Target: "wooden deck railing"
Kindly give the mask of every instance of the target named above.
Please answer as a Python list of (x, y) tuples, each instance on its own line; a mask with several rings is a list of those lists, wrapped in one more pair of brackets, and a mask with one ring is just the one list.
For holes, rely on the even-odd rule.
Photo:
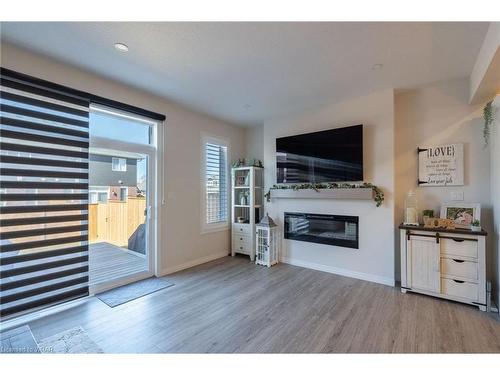
[(144, 212), (146, 208), (146, 199), (139, 197), (128, 197), (126, 201), (120, 201), (110, 200), (106, 203), (101, 203), (89, 204), (89, 239), (90, 243), (106, 241), (117, 246), (128, 246), (128, 240), (140, 224), (145, 223), (145, 217)]

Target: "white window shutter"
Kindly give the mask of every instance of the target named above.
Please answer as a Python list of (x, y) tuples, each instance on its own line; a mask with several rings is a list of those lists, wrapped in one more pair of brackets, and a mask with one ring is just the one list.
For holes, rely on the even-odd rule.
[(208, 142), (204, 144), (205, 150), (205, 190), (206, 194), (205, 198), (206, 208), (206, 224), (214, 224), (227, 222), (228, 216), (228, 201), (227, 166), (227, 147), (223, 145)]

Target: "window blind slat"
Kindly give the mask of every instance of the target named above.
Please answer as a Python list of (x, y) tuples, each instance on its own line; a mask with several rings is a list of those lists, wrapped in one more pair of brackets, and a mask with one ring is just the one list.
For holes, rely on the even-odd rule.
[(60, 148), (51, 148), (35, 146), (31, 145), (19, 144), (8, 143), (4, 142), (0, 142), (0, 149), (9, 151), (29, 153), (62, 156), (76, 158), (88, 159), (88, 152), (77, 151), (64, 149)]
[(67, 301), (88, 295), (88, 285), (72, 290), (66, 292), (35, 300), (28, 303), (21, 304), (0, 310), (0, 316), (6, 316), (43, 306), (50, 305), (55, 303)]
[(87, 189), (89, 183), (71, 183), (49, 182), (42, 182), (20, 181), (0, 181), (0, 188), (30, 189), (79, 189), (79, 190), (83, 189)]
[(88, 252), (88, 245), (83, 245), (85, 246), (80, 246), (65, 248), (54, 250), (47, 250), (31, 253), (19, 255), (8, 257), (4, 257), (0, 258), (0, 266), (8, 265), (18, 263), (26, 262), (30, 261), (56, 257), (66, 255), (72, 254), (83, 253)]
[(8, 156), (0, 155), (0, 162), (3, 163), (17, 164), (38, 165), (60, 167), (74, 168), (81, 169), (88, 169), (88, 162), (79, 162), (62, 160), (54, 159), (48, 159), (32, 158), (24, 157)]
[(10, 91), (1, 91), (1, 98), (12, 101), (16, 101), (16, 102), (39, 107), (45, 108), (56, 111), (60, 112), (64, 112), (70, 114), (88, 118), (89, 117), (89, 113), (85, 111), (62, 105), (58, 104), (45, 100), (38, 99), (32, 96), (26, 96), (26, 92), (22, 95), (17, 94), (9, 90)]
[(64, 200), (88, 200), (88, 194), (84, 193), (62, 193), (58, 194), (56, 193), (52, 193), (48, 194), (42, 193), (35, 195), (27, 193), (21, 194), (9, 193), (7, 194), (0, 194), (0, 201), (41, 201)]
[(2, 303), (9, 303), (13, 301), (19, 300), (30, 297), (45, 293), (52, 291), (59, 290), (65, 288), (69, 286), (82, 284), (88, 282), (88, 276), (82, 277), (48, 285), (43, 287), (31, 289), (26, 291), (6, 296), (2, 297)]
[(0, 206), (0, 214), (22, 213), (39, 212), (67, 211), (82, 210), (88, 210), (88, 205), (84, 204), (65, 204), (61, 205), (56, 205), (22, 206)]
[(56, 227), (52, 227), (39, 229), (35, 229), (16, 231), (9, 231), (0, 233), (0, 238), (5, 239), (19, 238), (28, 237), (40, 236), (52, 234), (72, 232), (80, 231), (84, 231), (88, 230), (88, 226), (86, 224), (82, 225), (70, 226)]
[(88, 220), (88, 214), (81, 214), (79, 215), (73, 215), (55, 216), (33, 217), (27, 217), (11, 219), (0, 219), (0, 226), (4, 227), (13, 226), (29, 225), (38, 224), (57, 223), (61, 222), (82, 221)]
[(21, 140), (40, 142), (44, 142), (44, 143), (69, 146), (81, 148), (88, 148), (88, 141), (80, 141), (62, 138), (58, 137), (54, 137), (29, 133), (7, 130), (3, 128), (0, 128), (0, 137), (11, 138)]
[(57, 126), (43, 124), (30, 121), (25, 121), (13, 118), (5, 117), (1, 117), (0, 120), (3, 125), (22, 128), (32, 130), (36, 130), (61, 134), (80, 137), (84, 138), (88, 138), (89, 136), (88, 132), (86, 132), (69, 128)]
[(88, 235), (87, 234), (83, 235), (67, 237), (44, 240), (24, 242), (12, 244), (4, 245), (0, 245), (0, 251), (1, 253), (25, 250), (50, 246), (71, 243), (80, 242), (84, 242), (88, 240)]
[(0, 168), (0, 175), (5, 176), (12, 176), (47, 177), (69, 178), (80, 179), (87, 179), (89, 173), (77, 172), (56, 171), (52, 170), (36, 170), (24, 169), (4, 168)]
[(57, 122), (65, 124), (78, 126), (82, 127), (86, 127), (88, 125), (88, 121), (78, 120), (70, 117), (66, 117), (32, 110), (21, 107), (14, 106), (0, 103), (0, 111), (39, 119)]

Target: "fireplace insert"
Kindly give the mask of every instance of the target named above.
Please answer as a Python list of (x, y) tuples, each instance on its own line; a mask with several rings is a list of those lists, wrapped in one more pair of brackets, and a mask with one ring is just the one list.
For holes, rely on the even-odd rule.
[(307, 213), (291, 213), (285, 212), (284, 216), (284, 236), (286, 239), (325, 244), (338, 246), (359, 249), (359, 217), (355, 216), (334, 215), (330, 215)]

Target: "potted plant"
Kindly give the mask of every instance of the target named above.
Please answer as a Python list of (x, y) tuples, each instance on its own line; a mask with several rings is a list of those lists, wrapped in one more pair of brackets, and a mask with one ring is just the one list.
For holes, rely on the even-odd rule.
[(427, 210), (423, 210), (422, 213), (423, 220), (425, 221), (426, 218), (433, 218), (434, 216), (434, 212), (433, 210), (425, 209)]
[(476, 220), (473, 221), (471, 225), (471, 230), (477, 232), (481, 231), (482, 227), (481, 229), (480, 221), (476, 219)]
[(427, 209), (422, 211), (422, 221), (424, 225), (425, 226), (429, 226), (430, 222), (429, 220), (433, 218), (434, 218), (434, 211), (432, 210)]

